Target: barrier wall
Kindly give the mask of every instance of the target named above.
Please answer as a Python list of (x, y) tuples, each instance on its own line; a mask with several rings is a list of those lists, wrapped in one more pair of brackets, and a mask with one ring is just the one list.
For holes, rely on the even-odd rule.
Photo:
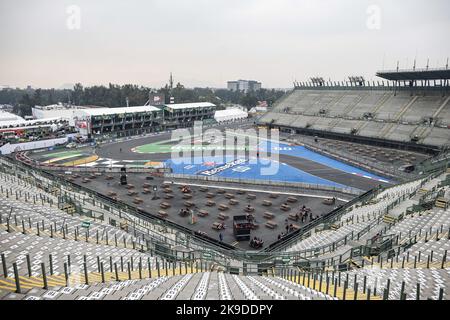
[(347, 188), (334, 187), (317, 184), (313, 184), (294, 182), (285, 182), (268, 180), (254, 179), (256, 180), (246, 179), (231, 178), (217, 177), (211, 177), (190, 175), (176, 174), (165, 174), (165, 178), (183, 179), (187, 179), (197, 181), (219, 182), (244, 184), (262, 186), (294, 187), (295, 188), (337, 192), (345, 194), (358, 195), (364, 193), (364, 191), (356, 188), (347, 187)]
[(23, 151), (36, 149), (47, 148), (52, 147), (59, 144), (63, 144), (68, 142), (68, 137), (64, 137), (64, 138), (53, 139), (36, 141), (16, 144), (9, 144), (9, 143), (1, 147), (0, 148), (0, 154), (5, 155), (7, 155), (17, 151)]

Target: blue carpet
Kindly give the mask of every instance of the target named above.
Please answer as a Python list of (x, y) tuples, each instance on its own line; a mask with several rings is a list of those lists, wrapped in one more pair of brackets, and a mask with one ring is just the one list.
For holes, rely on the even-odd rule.
[[(170, 159), (166, 161), (166, 166), (172, 168), (174, 174), (181, 174), (220, 177), (255, 180), (267, 180), (278, 181), (297, 182), (335, 187), (345, 187), (345, 186), (326, 179), (318, 177), (288, 165), (280, 163), (271, 163), (267, 161), (255, 163), (249, 163), (248, 161), (244, 163), (238, 163), (221, 171), (220, 168), (225, 164), (230, 164), (235, 158), (227, 157), (224, 162), (222, 157), (213, 157), (211, 158), (205, 158), (202, 163), (200, 158), (190, 158), (180, 159), (181, 163), (175, 163)], [(262, 175), (261, 173), (264, 168), (268, 169), (271, 165), (278, 166), (277, 172), (269, 175)], [(219, 168), (218, 172), (210, 172), (210, 170)], [(245, 159), (240, 160), (245, 161)]]
[(267, 142), (268, 143), (262, 142), (259, 148), (263, 151), (269, 149), (273, 152), (292, 156), (306, 159), (344, 172), (360, 176), (371, 179), (388, 183), (392, 183), (393, 182), (384, 177), (379, 176), (369, 172), (353, 166), (343, 163), (339, 161), (322, 155), (307, 149), (303, 146), (292, 146), (288, 144), (283, 143)]

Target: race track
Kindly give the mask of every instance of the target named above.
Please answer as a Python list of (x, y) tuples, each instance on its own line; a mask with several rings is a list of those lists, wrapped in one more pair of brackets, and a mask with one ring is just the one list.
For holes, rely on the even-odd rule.
[[(323, 179), (330, 181), (330, 185), (337, 184), (364, 190), (369, 190), (376, 186), (381, 185), (387, 186), (393, 183), (382, 177), (378, 177), (373, 174), (332, 159), (323, 156), (308, 150), (296, 149), (287, 151), (280, 151), (278, 160), (283, 165), (287, 165), (292, 169), (296, 169), (318, 178), (318, 180)], [(125, 161), (130, 162), (135, 161), (170, 162), (171, 154), (167, 152), (141, 153), (135, 152), (136, 148), (147, 145), (170, 140), (171, 135), (168, 132), (160, 135), (135, 139), (103, 145), (95, 150), (96, 154), (102, 159), (113, 159), (116, 161)], [(285, 180), (289, 181), (289, 177), (275, 177), (263, 177), (264, 179)], [(191, 171), (183, 169), (183, 171), (173, 172), (180, 173), (191, 174)], [(284, 174), (290, 175), (290, 171), (285, 170)], [(197, 169), (193, 168), (194, 172)]]

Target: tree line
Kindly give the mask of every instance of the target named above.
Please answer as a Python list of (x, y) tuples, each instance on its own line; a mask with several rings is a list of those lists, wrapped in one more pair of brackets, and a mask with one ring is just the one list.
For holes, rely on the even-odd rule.
[(239, 104), (249, 109), (257, 105), (259, 101), (267, 101), (269, 106), (285, 94), (283, 90), (268, 89), (263, 89), (246, 93), (232, 91), (225, 89), (199, 88), (187, 88), (179, 83), (171, 89), (168, 85), (159, 89), (155, 89), (131, 84), (119, 85), (110, 83), (108, 86), (97, 86), (85, 87), (81, 84), (77, 82), (72, 89), (4, 89), (0, 90), (0, 104), (9, 104), (13, 106), (13, 112), (22, 116), (31, 115), (31, 108), (37, 105), (44, 106), (59, 103), (70, 103), (74, 105), (81, 105), (86, 106), (91, 105), (109, 107), (121, 107), (126, 106), (127, 99), (130, 106), (136, 106), (143, 105), (149, 100), (149, 94), (164, 94), (166, 99), (165, 103), (170, 103), (170, 97), (174, 98), (175, 103), (200, 102), (211, 102), (215, 104), (220, 108), (228, 104)]

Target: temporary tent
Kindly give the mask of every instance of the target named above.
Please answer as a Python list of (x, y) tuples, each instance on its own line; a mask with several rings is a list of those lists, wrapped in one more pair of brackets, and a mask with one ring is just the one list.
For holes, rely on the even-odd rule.
[(216, 111), (214, 117), (217, 122), (232, 121), (234, 121), (240, 119), (245, 119), (248, 117), (248, 113), (239, 109), (233, 108), (232, 109), (220, 110)]

